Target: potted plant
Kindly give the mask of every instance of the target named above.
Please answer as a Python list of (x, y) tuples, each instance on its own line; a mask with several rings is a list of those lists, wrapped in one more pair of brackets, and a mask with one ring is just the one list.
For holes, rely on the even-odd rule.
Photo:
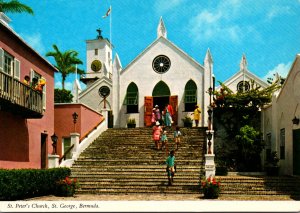
[(279, 159), (277, 155), (277, 153), (278, 152), (274, 151), (272, 152), (271, 152), (270, 156), (267, 160), (265, 168), (265, 170), (267, 174), (267, 175), (272, 176), (278, 176), (279, 174), (279, 164), (278, 166)]
[(201, 182), (201, 185), (203, 190), (204, 198), (209, 199), (215, 199), (219, 197), (220, 189), (220, 181), (217, 181), (214, 177), (210, 177)]
[(184, 127), (192, 127), (193, 121), (191, 117), (187, 115), (182, 119), (182, 120), (184, 124)]
[(128, 118), (127, 123), (127, 127), (130, 128), (135, 128), (136, 126), (136, 122), (135, 118)]
[(57, 182), (56, 183), (56, 189), (55, 194), (58, 196), (63, 196), (67, 197), (75, 195), (74, 194), (76, 189), (80, 187), (79, 183), (76, 178), (71, 178), (67, 176), (66, 178), (61, 180)]

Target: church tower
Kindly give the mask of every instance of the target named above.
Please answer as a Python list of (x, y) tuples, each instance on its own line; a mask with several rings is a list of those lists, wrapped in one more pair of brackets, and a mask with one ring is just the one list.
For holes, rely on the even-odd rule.
[(85, 76), (81, 78), (81, 81), (85, 83), (88, 87), (98, 79), (105, 77), (109, 79), (112, 79), (112, 45), (108, 39), (107, 38), (103, 38), (101, 34), (101, 29), (97, 29), (98, 34), (96, 38), (97, 39), (87, 40), (86, 43), (86, 53), (87, 55), (86, 72)]

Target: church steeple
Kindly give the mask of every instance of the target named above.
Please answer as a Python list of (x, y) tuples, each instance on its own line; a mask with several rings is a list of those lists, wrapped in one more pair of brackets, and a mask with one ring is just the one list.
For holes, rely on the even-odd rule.
[(160, 17), (159, 26), (158, 24), (157, 31), (157, 38), (161, 37), (162, 36), (166, 38), (167, 38), (167, 31), (164, 24), (162, 17)]
[(114, 61), (113, 65), (115, 69), (119, 72), (121, 69), (122, 71), (122, 66), (118, 55), (116, 52)]
[(213, 61), (210, 51), (209, 47), (206, 53), (205, 60), (205, 62), (213, 63)]
[(240, 71), (248, 71), (247, 66), (247, 62), (245, 54), (243, 54), (240, 64)]

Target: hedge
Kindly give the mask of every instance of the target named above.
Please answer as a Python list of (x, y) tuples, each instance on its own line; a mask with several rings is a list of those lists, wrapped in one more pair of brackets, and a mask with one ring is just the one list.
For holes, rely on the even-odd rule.
[(34, 197), (53, 194), (56, 186), (56, 182), (60, 180), (65, 178), (66, 176), (70, 176), (71, 172), (70, 168), (54, 168), (50, 169), (15, 169), (11, 170), (5, 169), (0, 169), (0, 200), (20, 200), (32, 197)]

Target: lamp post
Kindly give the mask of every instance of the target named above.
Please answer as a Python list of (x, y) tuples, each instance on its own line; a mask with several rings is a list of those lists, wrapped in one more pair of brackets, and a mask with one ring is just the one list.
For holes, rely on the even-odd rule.
[(74, 127), (74, 132), (76, 132), (76, 124), (78, 116), (78, 115), (75, 111), (72, 115), (73, 119)]
[(299, 123), (299, 118), (298, 118), (295, 116), (292, 120), (293, 124), (298, 125)]
[(211, 107), (212, 100), (211, 99), (213, 91), (212, 87), (209, 87), (208, 91), (210, 98), (210, 105)]
[(57, 151), (57, 146), (58, 136), (54, 133), (51, 137), (51, 139), (53, 143), (52, 144), (53, 150), (52, 154), (55, 155), (56, 155)]
[(212, 142), (211, 141), (212, 137), (212, 133), (210, 131), (207, 133), (208, 145), (208, 152), (206, 153), (211, 154), (212, 154), (211, 147)]
[(215, 172), (214, 153), (213, 149), (214, 145), (214, 139), (213, 120), (213, 111), (212, 100), (213, 88), (211, 87), (210, 86), (207, 92), (209, 95), (209, 103), (207, 112), (208, 114), (208, 130), (206, 130), (206, 146), (207, 148), (205, 156), (205, 174), (206, 178), (213, 176), (215, 176)]
[(209, 103), (209, 108), (207, 112), (208, 112), (208, 130), (211, 130), (212, 128), (212, 111), (213, 113), (212, 108), (212, 95), (213, 91), (212, 87), (209, 87), (208, 92), (210, 100)]

